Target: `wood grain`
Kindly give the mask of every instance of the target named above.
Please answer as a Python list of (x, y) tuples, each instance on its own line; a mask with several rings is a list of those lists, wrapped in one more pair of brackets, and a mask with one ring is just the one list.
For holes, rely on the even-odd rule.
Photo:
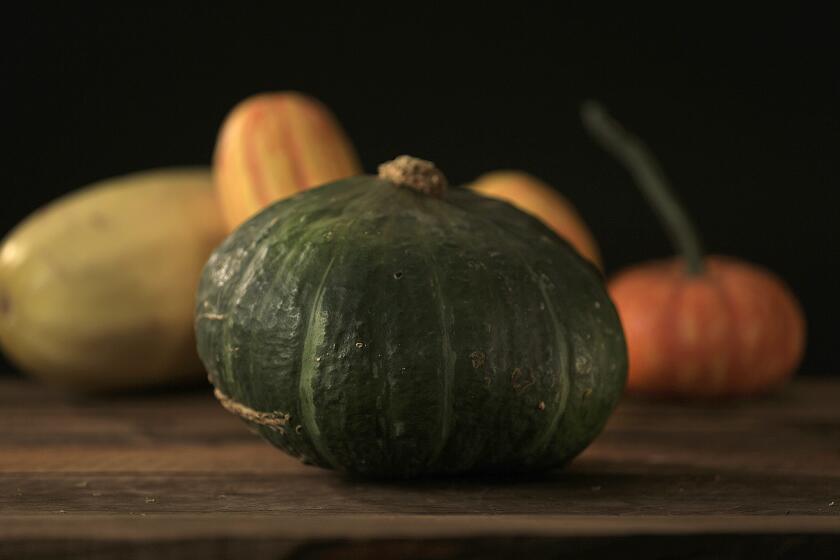
[(840, 383), (825, 379), (801, 379), (780, 394), (768, 398), (713, 405), (624, 400), (599, 439), (565, 470), (529, 477), (430, 479), (408, 483), (384, 483), (357, 479), (299, 464), (261, 441), (211, 399), (209, 390), (105, 399), (73, 397), (20, 379), (3, 379), (0, 390), (0, 557), (108, 557), (130, 553), (132, 558), (226, 557), (273, 558), (385, 558), (503, 557), (510, 555), (552, 558), (567, 553), (584, 559), (612, 552), (659, 549), (664, 556), (692, 558), (741, 551), (784, 557), (836, 557), (840, 536)]

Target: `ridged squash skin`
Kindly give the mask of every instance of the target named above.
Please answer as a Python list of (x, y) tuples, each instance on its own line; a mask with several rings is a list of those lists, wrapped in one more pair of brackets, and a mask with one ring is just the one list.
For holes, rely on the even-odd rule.
[(542, 223), (505, 203), (462, 189), (451, 189), (438, 199), (372, 176), (360, 176), (332, 183), (274, 204), (244, 224), (215, 251), (204, 271), (197, 298), (196, 325), (199, 352), (222, 404), (245, 419), (271, 443), (305, 462), (371, 477), (403, 478), (432, 474), (532, 471), (563, 465), (590, 443), (602, 428), (623, 390), (627, 364), (623, 332), (598, 271)]
[(11, 232), (0, 247), (0, 347), (22, 369), (43, 380), (83, 391), (112, 391), (199, 380), (203, 370), (195, 352), (193, 313), (195, 293), (202, 266), (225, 234), (208, 169), (163, 169), (103, 181), (61, 198), (32, 214)]

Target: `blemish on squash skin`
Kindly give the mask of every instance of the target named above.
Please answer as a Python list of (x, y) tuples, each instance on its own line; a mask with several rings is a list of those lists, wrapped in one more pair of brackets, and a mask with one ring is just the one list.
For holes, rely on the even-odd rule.
[(523, 368), (515, 368), (512, 373), (511, 378), (511, 382), (513, 389), (517, 392), (521, 392), (535, 382), (532, 372), (529, 370), (523, 371)]
[(109, 229), (109, 221), (103, 214), (99, 213), (93, 213), (90, 218), (90, 224), (96, 229), (105, 230)]
[[(483, 352), (479, 351), (475, 351), (469, 354), (472, 367), (477, 370), (481, 369), (485, 366), (486, 360), (486, 356)], [(487, 370), (483, 369), (484, 374), (483, 379), (485, 386), (490, 386), (492, 382), (492, 379)]]

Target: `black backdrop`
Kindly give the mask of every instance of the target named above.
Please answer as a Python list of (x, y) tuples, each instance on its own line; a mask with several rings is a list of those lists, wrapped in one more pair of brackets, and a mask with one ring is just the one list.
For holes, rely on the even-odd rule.
[(228, 110), (240, 99), (263, 90), (297, 89), (313, 94), (331, 106), (355, 141), (366, 169), (403, 152), (435, 160), (453, 182), (464, 182), (491, 168), (521, 168), (546, 179), (574, 201), (599, 239), (609, 273), (636, 261), (670, 254), (666, 239), (624, 171), (588, 140), (577, 119), (578, 103), (590, 96), (599, 99), (655, 149), (698, 225), (709, 251), (740, 256), (777, 270), (801, 297), (809, 323), (809, 344), (803, 372), (840, 374), (840, 358), (832, 350), (839, 296), (830, 268), (837, 262), (838, 159), (840, 152), (837, 21), (813, 8), (736, 19), (732, 14), (668, 13), (589, 19), (513, 8), (458, 21), (434, 11), (362, 13), (321, 6), (313, 15), (290, 13), (286, 2), (270, 8), (206, 9), (179, 7), (81, 13), (78, 7), (47, 11), (37, 7), (4, 20), (2, 59), (5, 138), (13, 144), (5, 150), (0, 236), (34, 209), (58, 195), (95, 180), (145, 168), (209, 162), (217, 129)]

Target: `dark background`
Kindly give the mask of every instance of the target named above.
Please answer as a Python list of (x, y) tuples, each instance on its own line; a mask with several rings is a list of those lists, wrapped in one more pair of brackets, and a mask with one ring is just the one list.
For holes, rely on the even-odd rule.
[(12, 146), (5, 149), (0, 236), (33, 210), (57, 196), (98, 179), (158, 166), (209, 163), (219, 125), (233, 104), (256, 92), (290, 89), (304, 90), (329, 104), (354, 140), (366, 169), (403, 152), (434, 160), (454, 183), (466, 182), (489, 169), (522, 168), (552, 183), (575, 203), (600, 241), (608, 273), (642, 260), (671, 254), (667, 240), (625, 172), (586, 137), (578, 121), (578, 105), (586, 97), (598, 98), (655, 150), (699, 227), (709, 251), (734, 255), (771, 267), (791, 285), (802, 301), (809, 323), (809, 344), (803, 373), (840, 373), (840, 358), (833, 350), (840, 299), (832, 268), (837, 262), (840, 135), (837, 21), (814, 7), (737, 18), (731, 13), (614, 14), (589, 19), (568, 14), (529, 12), (514, 6), (457, 21), (441, 10), (363, 12), (319, 6), (314, 14), (292, 14), (284, 2), (267, 9), (174, 7), (100, 12), (35, 8), (5, 20), (2, 44), (3, 133)]

